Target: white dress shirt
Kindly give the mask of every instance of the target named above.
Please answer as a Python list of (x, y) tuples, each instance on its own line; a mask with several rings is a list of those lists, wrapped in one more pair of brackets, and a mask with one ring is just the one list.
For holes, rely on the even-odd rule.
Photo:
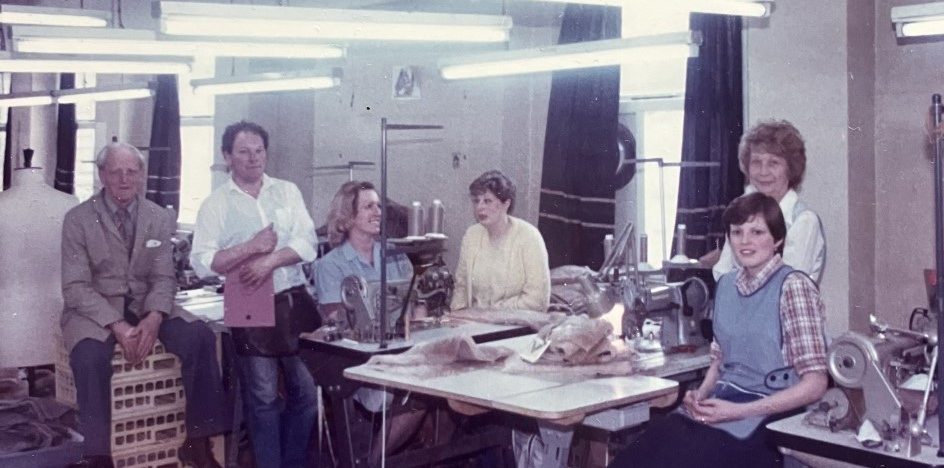
[[(258, 198), (254, 198), (245, 192), (231, 179), (212, 193), (202, 204), (197, 216), (190, 259), (195, 272), (201, 277), (223, 274), (211, 269), (213, 259), (219, 251), (247, 241), (271, 223), (277, 236), (275, 251), (287, 247), (295, 251), (303, 262), (312, 262), (316, 257), (316, 238), (314, 225), (305, 205), (300, 191), (293, 183), (263, 175), (263, 181)], [(278, 292), (307, 283), (300, 263), (277, 268), (273, 273), (274, 290)]]
[[(819, 285), (826, 256), (826, 249), (824, 232), (818, 215), (799, 200), (798, 194), (791, 188), (780, 201), (779, 205), (785, 220), (787, 231), (782, 259), (784, 263), (798, 270), (805, 272)], [(725, 242), (719, 260), (713, 267), (713, 275), (716, 280), (723, 274), (738, 266), (729, 242)], [(757, 191), (754, 187), (749, 185), (745, 191), (745, 195)]]

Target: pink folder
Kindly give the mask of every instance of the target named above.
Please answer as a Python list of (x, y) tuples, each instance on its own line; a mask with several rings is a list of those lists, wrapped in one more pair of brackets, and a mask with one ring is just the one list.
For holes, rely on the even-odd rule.
[(275, 325), (274, 294), (273, 280), (271, 275), (257, 288), (251, 289), (238, 278), (238, 266), (224, 283), (224, 324), (228, 327), (270, 327)]

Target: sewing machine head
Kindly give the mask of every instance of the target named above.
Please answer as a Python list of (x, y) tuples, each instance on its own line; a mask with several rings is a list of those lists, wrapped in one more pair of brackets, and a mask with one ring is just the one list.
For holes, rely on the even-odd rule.
[(441, 317), (448, 309), (452, 296), (454, 288), (454, 280), (452, 275), (444, 264), (440, 261), (438, 263), (428, 267), (421, 273), (417, 275), (416, 286), (416, 299), (417, 304), (425, 304), (428, 315), (434, 317)]
[(707, 344), (708, 336), (703, 330), (708, 311), (709, 299), (709, 291), (704, 282), (697, 278), (690, 278), (686, 281), (669, 283), (650, 280), (641, 286), (628, 281), (623, 284), (623, 300), (626, 307), (623, 322), (624, 336), (654, 342), (645, 347), (652, 349), (660, 348), (667, 351), (679, 346)]
[[(848, 332), (833, 341), (828, 352), (827, 361), (829, 372), (839, 389), (830, 393), (808, 414), (807, 421), (836, 431), (846, 429), (861, 433), (861, 427), (867, 423), (873, 428), (880, 443), (889, 451), (903, 451), (912, 456), (920, 452), (920, 446), (928, 443), (924, 425), (930, 404), (922, 398), (926, 391), (933, 390), (930, 370), (933, 366), (937, 343), (936, 326), (905, 330), (892, 327), (878, 321), (873, 316), (870, 325), (872, 332), (869, 336), (854, 332)], [(912, 316), (912, 325), (917, 323)], [(847, 411), (850, 406), (856, 411)]]
[[(341, 284), (341, 294), (342, 302), (347, 312), (346, 317), (348, 327), (343, 333), (358, 341), (367, 342), (378, 342), (380, 338), (381, 289), (379, 280), (369, 282), (357, 275), (352, 275), (344, 278)], [(405, 307), (408, 296), (410, 284), (409, 279), (387, 281), (386, 330), (389, 338), (395, 334), (397, 324)]]

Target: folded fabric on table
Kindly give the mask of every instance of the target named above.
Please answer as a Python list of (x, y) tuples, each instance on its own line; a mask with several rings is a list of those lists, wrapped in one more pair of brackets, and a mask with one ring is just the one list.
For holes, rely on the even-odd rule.
[(546, 343), (547, 347), (535, 363), (528, 363), (521, 359), (509, 360), (503, 370), (510, 373), (521, 374), (551, 374), (566, 380), (581, 377), (627, 375), (635, 372), (634, 355), (631, 349), (611, 340), (612, 327), (607, 321), (592, 319), (582, 315), (568, 317), (560, 323), (548, 325), (539, 332), (534, 339), (541, 343)]
[(617, 349), (611, 344), (612, 326), (604, 320), (592, 319), (584, 315), (569, 316), (559, 323), (549, 325), (539, 330), (538, 337), (551, 343), (541, 357), (540, 361), (547, 363), (578, 364), (598, 364), (614, 360), (617, 356)]
[(537, 331), (549, 325), (561, 322), (566, 318), (565, 314), (558, 312), (539, 312), (528, 310), (491, 310), (471, 308), (448, 312), (448, 317), (454, 319), (459, 319), (484, 323), (525, 326)]
[(452, 374), (474, 368), (498, 365), (508, 357), (514, 354), (513, 350), (502, 346), (482, 344), (476, 344), (470, 336), (462, 335), (419, 344), (403, 353), (394, 355), (380, 355), (371, 357), (366, 365), (386, 371), (405, 375), (430, 376)]

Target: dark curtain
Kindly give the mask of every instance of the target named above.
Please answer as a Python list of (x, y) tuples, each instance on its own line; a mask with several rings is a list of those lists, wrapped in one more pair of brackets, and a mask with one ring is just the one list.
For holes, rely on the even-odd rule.
[(163, 207), (173, 206), (175, 212), (179, 213), (181, 163), (180, 118), (177, 81), (176, 75), (158, 75), (154, 101), (154, 109), (148, 158), (147, 198)]
[[(691, 14), (691, 29), (702, 33), (703, 40), (698, 57), (688, 59), (685, 96), (682, 159), (677, 224), (685, 224), (687, 228), (686, 255), (695, 259), (724, 243), (725, 229), (720, 218), (727, 204), (743, 192), (744, 179), (738, 165), (737, 150), (743, 127), (742, 47), (741, 38), (742, 20), (738, 16)], [(683, 167), (692, 162), (714, 162), (720, 165), (713, 167)]]
[(7, 118), (5, 126), (5, 140), (3, 160), (3, 190), (10, 188), (11, 182), (13, 161), (12, 154), (12, 108), (8, 108), (7, 113)]
[[(76, 143), (77, 133), (76, 112), (74, 104), (58, 104), (57, 131), (57, 155), (54, 188), (63, 192), (70, 194), (74, 193), (74, 178), (76, 158)], [(71, 73), (60, 74), (60, 89), (73, 89), (75, 85), (75, 75)]]
[[(602, 239), (614, 229), (614, 196), (619, 184), (616, 173), (620, 160), (617, 142), (620, 70), (618, 66), (578, 70), (553, 72), (546, 131), (538, 227), (546, 242), (551, 267), (567, 264), (586, 265), (595, 269), (601, 265), (603, 258)], [(559, 43), (563, 44), (620, 37), (620, 12), (619, 8), (569, 4), (564, 12)]]

